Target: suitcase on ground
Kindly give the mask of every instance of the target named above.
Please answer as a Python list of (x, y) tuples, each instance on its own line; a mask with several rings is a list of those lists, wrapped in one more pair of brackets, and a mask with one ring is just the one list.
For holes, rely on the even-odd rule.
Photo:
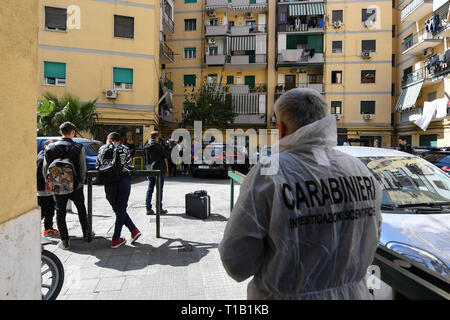
[(204, 219), (210, 216), (210, 197), (204, 189), (200, 191), (196, 191), (192, 193), (185, 194), (185, 202), (186, 214), (197, 218)]

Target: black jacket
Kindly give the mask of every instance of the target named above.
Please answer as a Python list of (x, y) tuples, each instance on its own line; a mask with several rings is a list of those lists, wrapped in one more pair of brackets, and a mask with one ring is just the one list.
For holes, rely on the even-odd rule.
[(45, 183), (45, 179), (43, 175), (43, 170), (44, 154), (45, 150), (41, 150), (37, 156), (37, 191), (42, 191), (46, 190)]
[(411, 154), (415, 154), (415, 152), (413, 148), (412, 149), (411, 145), (407, 144), (405, 145), (400, 145), (399, 151), (406, 152)]
[[(78, 189), (82, 187), (85, 181), (86, 177), (86, 168), (85, 151), (83, 145), (75, 142), (71, 139), (67, 138), (63, 138), (53, 143), (49, 144), (45, 150), (44, 154), (43, 173), (45, 178), (48, 167), (55, 159), (62, 158), (66, 158), (70, 159), (73, 163), (75, 168), (76, 178), (74, 189)], [(70, 145), (68, 154), (66, 150), (67, 145)]]
[(170, 157), (169, 151), (158, 142), (154, 140), (150, 140), (144, 147), (145, 162), (148, 170), (160, 170), (163, 174), (166, 169), (166, 167), (164, 159)]

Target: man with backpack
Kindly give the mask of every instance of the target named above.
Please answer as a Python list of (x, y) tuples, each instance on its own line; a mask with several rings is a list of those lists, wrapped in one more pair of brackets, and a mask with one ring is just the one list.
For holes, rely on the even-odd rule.
[[(144, 147), (144, 153), (147, 170), (161, 170), (161, 191), (160, 195), (161, 199), (161, 207), (160, 214), (165, 214), (168, 212), (162, 208), (162, 203), (164, 180), (164, 175), (166, 170), (165, 159), (170, 157), (169, 151), (166, 148), (160, 141), (160, 136), (158, 131), (153, 131), (150, 136), (150, 140)], [(146, 195), (146, 205), (147, 215), (154, 215), (155, 213), (152, 209), (152, 196), (156, 182), (156, 177), (148, 177), (149, 183)]]
[(88, 233), (88, 228), (87, 213), (84, 201), (83, 184), (86, 178), (86, 172), (85, 151), (83, 145), (72, 140), (75, 137), (76, 129), (75, 125), (69, 122), (64, 122), (59, 127), (62, 138), (53, 143), (49, 144), (44, 154), (43, 172), (46, 182), (46, 190), (53, 195), (56, 207), (57, 220), (57, 224), (60, 234), (61, 242), (59, 246), (65, 250), (70, 249), (69, 236), (66, 223), (66, 208), (68, 200), (72, 200), (77, 209), (79, 219), (82, 229), (84, 239), (87, 239)]
[(120, 134), (113, 132), (108, 135), (107, 143), (100, 148), (97, 157), (96, 168), (99, 172), (99, 181), (104, 184), (105, 191), (107, 200), (111, 205), (116, 215), (116, 219), (114, 233), (112, 239), (111, 248), (117, 248), (126, 243), (125, 238), (119, 236), (124, 225), (128, 228), (131, 233), (131, 245), (141, 236), (141, 232), (136, 227), (126, 211), (131, 189), (131, 183), (130, 179), (133, 168), (133, 164), (130, 149), (122, 143)]
[(53, 197), (46, 189), (45, 179), (43, 175), (43, 167), (45, 148), (51, 143), (55, 142), (55, 140), (48, 140), (44, 142), (44, 149), (40, 151), (37, 157), (37, 192), (38, 204), (41, 208), (41, 218), (44, 219), (44, 230), (45, 230), (43, 234), (45, 237), (50, 236), (55, 236), (59, 235), (59, 231), (53, 228), (53, 218), (55, 214), (55, 206)]

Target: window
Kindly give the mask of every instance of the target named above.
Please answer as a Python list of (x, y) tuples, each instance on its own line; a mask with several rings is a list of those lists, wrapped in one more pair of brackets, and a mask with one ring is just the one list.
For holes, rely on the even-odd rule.
[(209, 54), (210, 56), (214, 56), (218, 55), (218, 47), (214, 46), (215, 47), (209, 47)]
[(338, 41), (332, 41), (332, 53), (342, 53), (342, 41), (340, 40), (336, 40)]
[(196, 19), (186, 19), (184, 20), (185, 24), (185, 31), (195, 31), (196, 29)]
[(363, 114), (375, 114), (375, 101), (361, 101), (360, 108), (360, 113)]
[(209, 20), (209, 25), (212, 26), (217, 26), (219, 25), (219, 21), (218, 18), (213, 18)]
[(134, 38), (134, 18), (132, 17), (114, 15), (114, 37), (129, 38)]
[(216, 75), (218, 74), (208, 74), (208, 79), (207, 77), (208, 83), (212, 84), (213, 83), (217, 83), (218, 76)]
[(396, 25), (392, 25), (392, 37), (395, 38), (396, 37), (395, 32), (396, 34), (395, 30), (396, 32)]
[(362, 40), (362, 51), (365, 52), (376, 52), (376, 40)]
[(374, 70), (361, 70), (361, 83), (365, 84), (370, 83), (375, 83), (376, 73), (376, 71)]
[(372, 22), (376, 21), (376, 9), (374, 8), (370, 8), (372, 9), (362, 9), (362, 22), (364, 22), (368, 20), (372, 21)]
[(45, 28), (51, 30), (66, 30), (67, 20), (67, 9), (63, 8), (49, 7), (45, 6)]
[(195, 59), (196, 57), (196, 48), (194, 47), (186, 47), (188, 48), (184, 48), (184, 59)]
[(331, 114), (342, 114), (342, 101), (331, 101)]
[(436, 147), (437, 145), (437, 134), (432, 134), (430, 135), (420, 135), (420, 146), (431, 146)]
[(409, 67), (404, 69), (403, 72), (403, 77), (405, 78), (410, 74), (412, 73), (412, 66)]
[(113, 70), (113, 76), (114, 88), (120, 90), (132, 90), (133, 88), (133, 69), (125, 68), (118, 68), (114, 67)]
[(255, 76), (253, 75), (249, 75), (244, 77), (244, 84), (249, 86), (250, 90), (251, 89), (255, 88)]
[(333, 23), (339, 21), (343, 22), (343, 10), (333, 10), (332, 13), (332, 21)]
[(234, 84), (234, 76), (230, 75), (232, 76), (227, 76), (227, 84), (231, 84), (230, 85)]
[(171, 18), (172, 18), (172, 12), (173, 10), (171, 6), (167, 3), (168, 4), (165, 4), (164, 10), (167, 15)]
[(184, 3), (197, 3), (197, 0), (184, 0)]
[(334, 84), (341, 84), (342, 82), (342, 71), (332, 71), (331, 76), (331, 82)]
[(395, 54), (392, 54), (392, 67), (395, 67), (396, 63), (396, 58)]
[(66, 65), (65, 63), (53, 62), (49, 62), (45, 61), (44, 64), (44, 85), (65, 85), (66, 83)]
[(395, 96), (395, 83), (392, 83), (391, 86), (391, 96)]
[(196, 76), (194, 75), (184, 75), (183, 80), (183, 85), (186, 87), (195, 86), (196, 84)]

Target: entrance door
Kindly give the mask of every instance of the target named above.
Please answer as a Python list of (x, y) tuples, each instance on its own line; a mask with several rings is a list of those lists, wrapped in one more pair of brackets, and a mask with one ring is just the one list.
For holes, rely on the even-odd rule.
[(251, 75), (249, 76), (245, 76), (244, 83), (244, 84), (249, 86), (249, 89), (251, 89), (255, 88), (255, 76)]
[(285, 89), (286, 91), (292, 89), (296, 87), (296, 75), (285, 75)]

